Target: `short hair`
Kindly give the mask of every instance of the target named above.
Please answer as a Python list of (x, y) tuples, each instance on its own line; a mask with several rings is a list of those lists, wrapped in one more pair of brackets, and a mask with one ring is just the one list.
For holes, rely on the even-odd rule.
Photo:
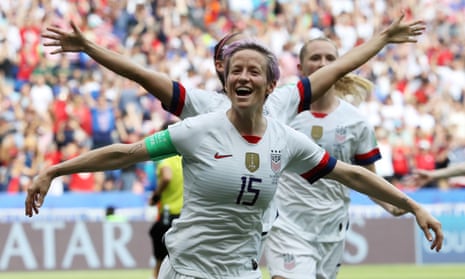
[(265, 57), (267, 62), (266, 77), (268, 82), (273, 82), (279, 80), (280, 74), (279, 66), (277, 57), (266, 47), (261, 44), (255, 40), (249, 39), (245, 39), (232, 43), (224, 48), (223, 53), (223, 57), (226, 61), (224, 75), (226, 80), (230, 66), (230, 59), (232, 55), (241, 50), (251, 49), (256, 51), (260, 53)]

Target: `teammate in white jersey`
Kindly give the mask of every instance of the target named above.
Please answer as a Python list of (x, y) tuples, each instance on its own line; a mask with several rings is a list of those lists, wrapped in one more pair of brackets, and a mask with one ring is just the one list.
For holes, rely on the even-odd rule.
[(323, 176), (338, 181), (368, 195), (384, 200), (414, 214), (418, 224), (431, 244), (431, 249), (441, 250), (443, 238), (441, 224), (422, 207), (382, 178), (360, 167), (351, 165), (337, 160), (303, 134), (273, 119), (263, 115), (263, 105), (267, 96), (273, 91), (279, 77), (279, 69), (277, 59), (268, 49), (253, 41), (240, 41), (228, 46), (225, 67), (226, 92), (231, 101), (231, 107), (226, 111), (213, 112), (184, 120), (139, 142), (131, 144), (115, 144), (90, 151), (74, 158), (43, 170), (34, 180), (28, 191), (25, 203), (25, 214), (30, 217), (38, 213), (53, 179), (58, 176), (80, 172), (92, 172), (120, 168), (149, 159), (156, 160), (179, 153), (183, 158), (184, 192), (184, 206), (180, 217), (175, 221), (165, 237), (169, 257), (165, 258), (158, 278), (175, 279), (213, 278), (236, 279), (261, 278), (258, 262), (261, 239), (263, 215), (273, 197), (278, 186), (278, 179), (284, 170), (299, 173), (311, 183)]
[[(348, 213), (350, 198), (349, 189), (335, 180), (321, 179), (312, 184), (300, 178), (298, 174), (285, 172), (280, 181), (280, 186), (277, 191), (276, 198), (280, 216), (269, 233), (264, 254), (272, 279), (294, 279), (305, 278), (332, 279), (336, 278), (344, 249), (344, 242), (349, 223)], [(355, 75), (349, 75), (339, 80), (323, 97), (311, 104), (310, 111), (304, 111), (294, 118), (290, 126), (311, 138), (338, 160), (359, 165), (375, 172), (374, 162), (381, 158), (375, 137), (374, 130), (354, 106), (341, 98), (346, 98), (355, 103), (360, 103), (371, 91), (372, 85), (369, 81)], [(300, 60), (298, 67), (303, 75), (308, 75), (322, 67), (334, 62), (338, 57), (336, 44), (325, 38), (319, 38), (308, 41), (302, 48), (299, 56)], [(389, 204), (376, 201), (394, 215), (405, 213)]]

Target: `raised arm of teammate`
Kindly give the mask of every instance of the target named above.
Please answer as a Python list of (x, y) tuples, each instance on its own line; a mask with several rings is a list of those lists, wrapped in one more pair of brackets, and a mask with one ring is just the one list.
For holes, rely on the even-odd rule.
[(381, 32), (372, 37), (371, 39), (347, 52), (332, 63), (312, 73), (309, 77), (311, 82), (312, 92), (312, 98), (317, 99), (320, 94), (324, 94), (335, 82), (348, 73), (356, 69), (365, 63), (374, 56), (388, 44), (409, 43), (413, 43), (417, 42), (417, 37), (422, 34), (425, 29), (425, 23), (421, 20), (406, 24), (402, 23), (405, 16), (402, 12), (402, 15), (389, 26)]

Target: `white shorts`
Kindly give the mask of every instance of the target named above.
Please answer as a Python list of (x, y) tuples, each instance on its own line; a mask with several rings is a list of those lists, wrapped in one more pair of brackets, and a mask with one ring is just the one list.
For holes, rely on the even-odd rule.
[(299, 237), (298, 235), (287, 233), (277, 228), (273, 228), (270, 233), (266, 241), (263, 256), (264, 256), (271, 276), (280, 276), (289, 279), (299, 279), (303, 278), (310, 279), (335, 279), (339, 269), (344, 249), (344, 241), (326, 243), (310, 242)]
[(159, 272), (158, 279), (196, 279), (195, 277), (189, 276), (184, 275), (177, 272), (173, 269), (169, 261), (169, 256), (165, 257), (161, 265)]
[[(168, 257), (169, 256), (165, 257), (161, 265), (159, 272), (158, 279), (201, 279), (203, 278), (185, 275), (178, 272), (173, 268), (172, 267)], [(246, 277), (246, 278), (250, 278), (257, 279), (262, 278), (261, 274), (262, 273), (257, 270), (257, 272), (255, 272)], [(238, 277), (233, 277), (229, 276), (226, 278), (236, 278)], [(245, 278), (245, 277), (241, 277), (241, 278)]]

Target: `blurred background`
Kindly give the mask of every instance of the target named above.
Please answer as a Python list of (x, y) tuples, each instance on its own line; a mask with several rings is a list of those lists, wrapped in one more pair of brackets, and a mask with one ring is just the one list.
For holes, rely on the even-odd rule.
[[(0, 1), (0, 271), (26, 270), (147, 268), (153, 265), (147, 231), (157, 212), (147, 206), (150, 194), (156, 187), (156, 162), (146, 162), (122, 170), (98, 173), (84, 173), (61, 177), (55, 180), (40, 215), (28, 220), (23, 215), (24, 192), (41, 169), (89, 150), (117, 142), (133, 142), (159, 130), (173, 116), (163, 110), (159, 101), (137, 85), (101, 67), (84, 54), (49, 55), (51, 49), (42, 46), (41, 34), (46, 26), (55, 25), (67, 28), (72, 19), (89, 38), (102, 46), (124, 54), (146, 67), (165, 73), (185, 86), (220, 90), (212, 58), (214, 44), (229, 31), (246, 31), (268, 45), (279, 58), (282, 72), (281, 83), (295, 82), (297, 75), (298, 51), (306, 40), (324, 35), (336, 41), (341, 55), (383, 29), (404, 10), (408, 21), (423, 19), (427, 25), (426, 32), (417, 43), (390, 46), (355, 72), (375, 83), (373, 92), (360, 108), (375, 128), (383, 159), (377, 163), (378, 173), (423, 204), (441, 220), (446, 234), (445, 249), (439, 254), (431, 252), (411, 217), (391, 218), (361, 194), (353, 193), (351, 232), (347, 240), (345, 262), (351, 264), (374, 263), (465, 263), (465, 177), (440, 180), (421, 188), (403, 183), (414, 169), (436, 169), (465, 161), (465, 61), (463, 56), (465, 43), (465, 1), (459, 0), (282, 0), (274, 1), (252, 0), (91, 0), (87, 1), (31, 0)], [(105, 212), (111, 206), (120, 217), (108, 222)]]

